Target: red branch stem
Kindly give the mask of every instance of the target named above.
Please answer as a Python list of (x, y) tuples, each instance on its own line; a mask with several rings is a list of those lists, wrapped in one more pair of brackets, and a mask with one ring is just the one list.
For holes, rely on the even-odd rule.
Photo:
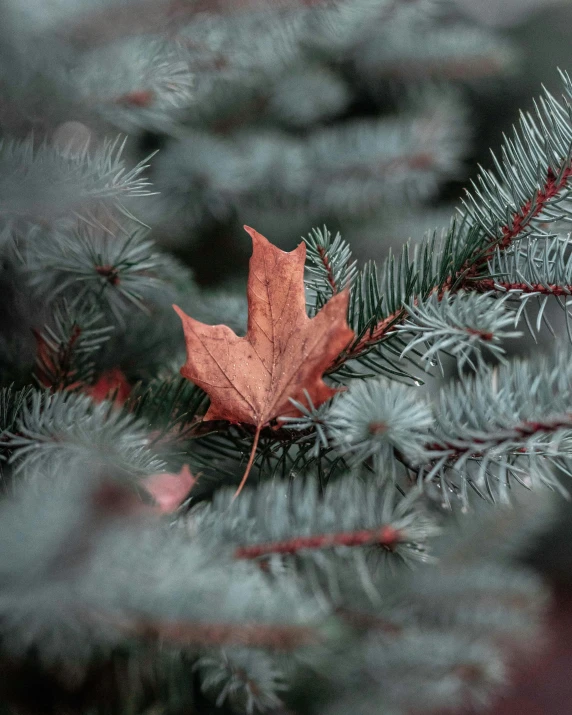
[(334, 273), (331, 263), (324, 248), (318, 245), (318, 252), (323, 265), (327, 273), (327, 278), (328, 282), (331, 287), (334, 294), (338, 292), (338, 287), (335, 280)]
[[(37, 377), (43, 386), (56, 390), (60, 389), (65, 384), (66, 380), (72, 378), (71, 365), (75, 344), (81, 336), (82, 329), (74, 323), (67, 342), (53, 347), (39, 330), (32, 329), (37, 345)], [(79, 382), (72, 385), (77, 386)]]
[(562, 173), (560, 180), (556, 181), (556, 176), (551, 168), (548, 169), (546, 179), (543, 187), (512, 216), (511, 225), (506, 225), (501, 228), (502, 235), (502, 239), (498, 246), (501, 250), (508, 248), (513, 241), (528, 228), (533, 219), (539, 216), (550, 199), (554, 198), (566, 185), (572, 174), (572, 167), (567, 167)]
[(336, 358), (327, 372), (333, 372), (342, 364), (349, 360), (354, 359), (365, 353), (374, 345), (379, 342), (386, 335), (396, 322), (398, 322), (404, 318), (406, 314), (405, 308), (400, 308), (376, 324), (372, 330), (368, 332)]
[(500, 445), (508, 439), (512, 438), (517, 440), (521, 439), (525, 439), (536, 434), (554, 432), (560, 429), (568, 429), (572, 428), (572, 413), (544, 421), (525, 421), (519, 425), (515, 426), (511, 429), (512, 435), (501, 435), (492, 437), (489, 439), (479, 438), (475, 438), (472, 442), (471, 446), (464, 447), (451, 442), (435, 443), (428, 445), (427, 448), (432, 451), (438, 451), (449, 450), (452, 452), (451, 457), (458, 457), (470, 450), (473, 457), (480, 457), (483, 453), (473, 449), (473, 445), (486, 445), (489, 449), (491, 444), (495, 446)]
[(385, 176), (396, 172), (403, 169), (420, 170), (428, 170), (435, 164), (436, 156), (427, 149), (419, 152), (396, 157), (385, 161), (371, 162), (365, 165), (362, 163), (341, 167), (340, 170), (333, 174), (329, 173), (329, 180), (344, 179), (353, 178), (366, 179), (377, 176)]
[(238, 547), (234, 553), (236, 559), (253, 559), (274, 554), (295, 554), (303, 550), (313, 550), (344, 546), (349, 547), (370, 545), (376, 545), (391, 549), (402, 539), (402, 534), (392, 526), (384, 526), (380, 528), (370, 529), (351, 532), (342, 532), (330, 534), (295, 537), (291, 539), (277, 542)]
[(291, 625), (289, 626), (254, 623), (200, 623), (178, 622), (157, 622), (141, 621), (127, 628), (144, 638), (188, 646), (210, 646), (233, 645), (267, 648), (279, 651), (290, 651), (302, 646), (319, 643), (320, 638), (316, 630), (312, 627)]
[(492, 279), (482, 279), (472, 284), (473, 289), (478, 291), (487, 292), (496, 290), (509, 291), (514, 290), (529, 294), (534, 293), (538, 293), (546, 295), (567, 296), (572, 296), (572, 285), (566, 286), (562, 286), (555, 284), (541, 284), (537, 283), (533, 284), (514, 282), (497, 281)]
[(375, 614), (356, 611), (351, 609), (339, 607), (335, 611), (336, 614), (352, 627), (358, 630), (373, 631), (381, 631), (389, 635), (400, 635), (403, 631), (403, 627), (380, 617), (379, 614)]
[(443, 80), (464, 80), (498, 75), (503, 69), (502, 60), (492, 55), (488, 56), (484, 55), (480, 57), (469, 57), (446, 61), (442, 60), (433, 62), (425, 60), (421, 63), (414, 61), (383, 64), (377, 71), (378, 76), (394, 79), (418, 79), (422, 77)]

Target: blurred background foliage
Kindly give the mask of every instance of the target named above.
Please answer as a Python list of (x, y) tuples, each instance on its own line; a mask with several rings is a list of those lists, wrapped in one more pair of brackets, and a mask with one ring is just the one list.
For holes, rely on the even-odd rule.
[[(392, 214), (389, 220), (371, 224), (356, 217), (350, 222), (323, 216), (331, 232), (342, 231), (345, 238), (351, 241), (354, 252), (360, 260), (381, 259), (390, 247), (399, 248), (408, 238), (419, 239), (423, 233), (446, 225), (466, 185), (476, 175), (478, 165), (491, 166), (491, 150), (499, 147), (503, 137), (518, 119), (519, 111), (531, 111), (542, 84), (555, 94), (560, 92), (560, 81), (555, 68), (570, 69), (572, 65), (572, 5), (562, 0), (456, 0), (455, 14), (481, 31), (494, 33), (514, 57), (506, 73), (461, 83), (462, 100), (468, 109), (468, 139), (458, 176), (450, 179), (440, 186), (438, 193), (412, 214), (385, 205), (384, 211)], [(198, 281), (204, 285), (226, 284), (229, 279), (245, 280), (250, 244), (237, 230), (247, 219), (238, 212), (234, 224), (211, 225), (198, 240), (183, 241), (175, 249), (193, 268)], [(292, 247), (300, 240), (298, 235), (310, 227), (302, 222), (298, 232), (288, 234), (276, 223), (271, 213), (255, 226), (281, 239), (284, 247)], [(379, 110), (369, 96), (360, 96), (348, 110), (348, 117), (359, 117)], [(157, 136), (147, 135), (142, 139), (143, 150), (156, 147)], [(390, 104), (399, 98), (399, 88), (383, 95)], [(407, 40), (415, 43), (415, 35)]]
[[(149, 173), (159, 197), (142, 205), (154, 239), (190, 264), (200, 285), (230, 287), (229, 281), (244, 281), (250, 246), (240, 226), (250, 224), (285, 248), (293, 247), (312, 227), (324, 224), (350, 241), (359, 260), (378, 259), (389, 249), (420, 238), (425, 231), (445, 226), (479, 163), (491, 166), (489, 147), (497, 148), (522, 109), (529, 111), (542, 83), (558, 94), (557, 67), (570, 68), (572, 10), (569, 3), (556, 0), (386, 0), (359, 0), (314, 16), (312, 7), (296, 12), (297, 3), (264, 2), (252, 14), (229, 4), (230, 12), (210, 13), (209, 3), (195, 17), (187, 11), (194, 3), (178, 3), (186, 12), (162, 26), (160, 21), (176, 4), (145, 4), (139, 19), (101, 25), (101, 38), (87, 32), (73, 12), (104, 13), (115, 4), (98, 0), (1, 0), (4, 66), (10, 68), (0, 79), (4, 99), (0, 111), (0, 126), (10, 136), (36, 135), (63, 144), (123, 131), (130, 136), (127, 147), (133, 158), (142, 159), (157, 150)], [(138, 3), (114, 3), (122, 10)]]

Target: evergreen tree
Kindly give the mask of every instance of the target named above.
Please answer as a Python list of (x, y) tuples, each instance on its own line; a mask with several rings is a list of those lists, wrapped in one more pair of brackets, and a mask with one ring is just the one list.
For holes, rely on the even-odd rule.
[[(0, 533), (0, 656), (5, 677), (0, 689), (6, 712), (169, 713), (397, 714), (487, 707), (508, 682), (510, 668), (537, 639), (549, 591), (522, 562), (523, 549), (555, 520), (552, 493), (567, 494), (572, 454), (572, 372), (567, 341), (554, 338), (551, 352), (530, 360), (507, 358), (507, 343), (528, 331), (538, 337), (550, 302), (560, 306), (567, 326), (572, 282), (570, 250), (572, 151), (572, 79), (562, 72), (563, 96), (541, 95), (535, 115), (523, 115), (489, 170), (482, 169), (449, 226), (364, 267), (352, 257), (351, 238), (315, 227), (292, 252), (272, 245), (325, 218), (379, 222), (380, 207), (398, 204), (396, 214), (412, 212), (458, 171), (466, 145), (465, 111), (451, 82), (506, 69), (505, 45), (459, 24), (441, 3), (350, 0), (265, 3), (243, 0), (232, 10), (220, 0), (59, 1), (42, 6), (4, 1), (0, 66), (0, 245), (3, 307), (0, 322)], [(188, 267), (164, 249), (192, 233), (204, 241), (213, 225), (232, 227), (236, 217), (267, 233), (270, 243), (255, 229), (246, 296), (201, 290)], [(141, 162), (113, 126), (161, 149)], [(390, 97), (413, 77), (423, 79), (399, 114)], [(357, 82), (373, 116), (348, 112)], [(422, 382), (447, 372), (453, 376), (427, 391)], [(419, 32), (414, 52), (402, 39)]]

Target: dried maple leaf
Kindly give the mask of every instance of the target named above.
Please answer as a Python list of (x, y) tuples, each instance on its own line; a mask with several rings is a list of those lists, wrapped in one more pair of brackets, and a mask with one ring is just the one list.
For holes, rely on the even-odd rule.
[(248, 301), (248, 327), (246, 336), (240, 338), (226, 325), (206, 325), (188, 316), (175, 305), (175, 310), (182, 319), (187, 349), (187, 362), (181, 369), (181, 374), (206, 391), (212, 401), (204, 420), (224, 420), (256, 426), (253, 450), (237, 495), (245, 482), (252, 464), (261, 428), (277, 417), (298, 414), (290, 399), (306, 404), (306, 391), (316, 407), (337, 393), (322, 380), (323, 372), (355, 336), (346, 321), (349, 294), (347, 290), (334, 295), (315, 317), (310, 319), (306, 312), (304, 284), (305, 243), (288, 253), (277, 248), (254, 229), (245, 226), (253, 241), (253, 252), (250, 263), (247, 293)]

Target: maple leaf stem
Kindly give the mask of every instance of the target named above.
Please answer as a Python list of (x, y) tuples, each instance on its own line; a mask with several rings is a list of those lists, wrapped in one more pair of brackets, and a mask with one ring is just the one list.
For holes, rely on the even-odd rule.
[(260, 423), (256, 429), (252, 446), (248, 462), (243, 476), (238, 488), (233, 497), (233, 501), (236, 499), (242, 490), (246, 482), (252, 467), (254, 460), (262, 427)]

